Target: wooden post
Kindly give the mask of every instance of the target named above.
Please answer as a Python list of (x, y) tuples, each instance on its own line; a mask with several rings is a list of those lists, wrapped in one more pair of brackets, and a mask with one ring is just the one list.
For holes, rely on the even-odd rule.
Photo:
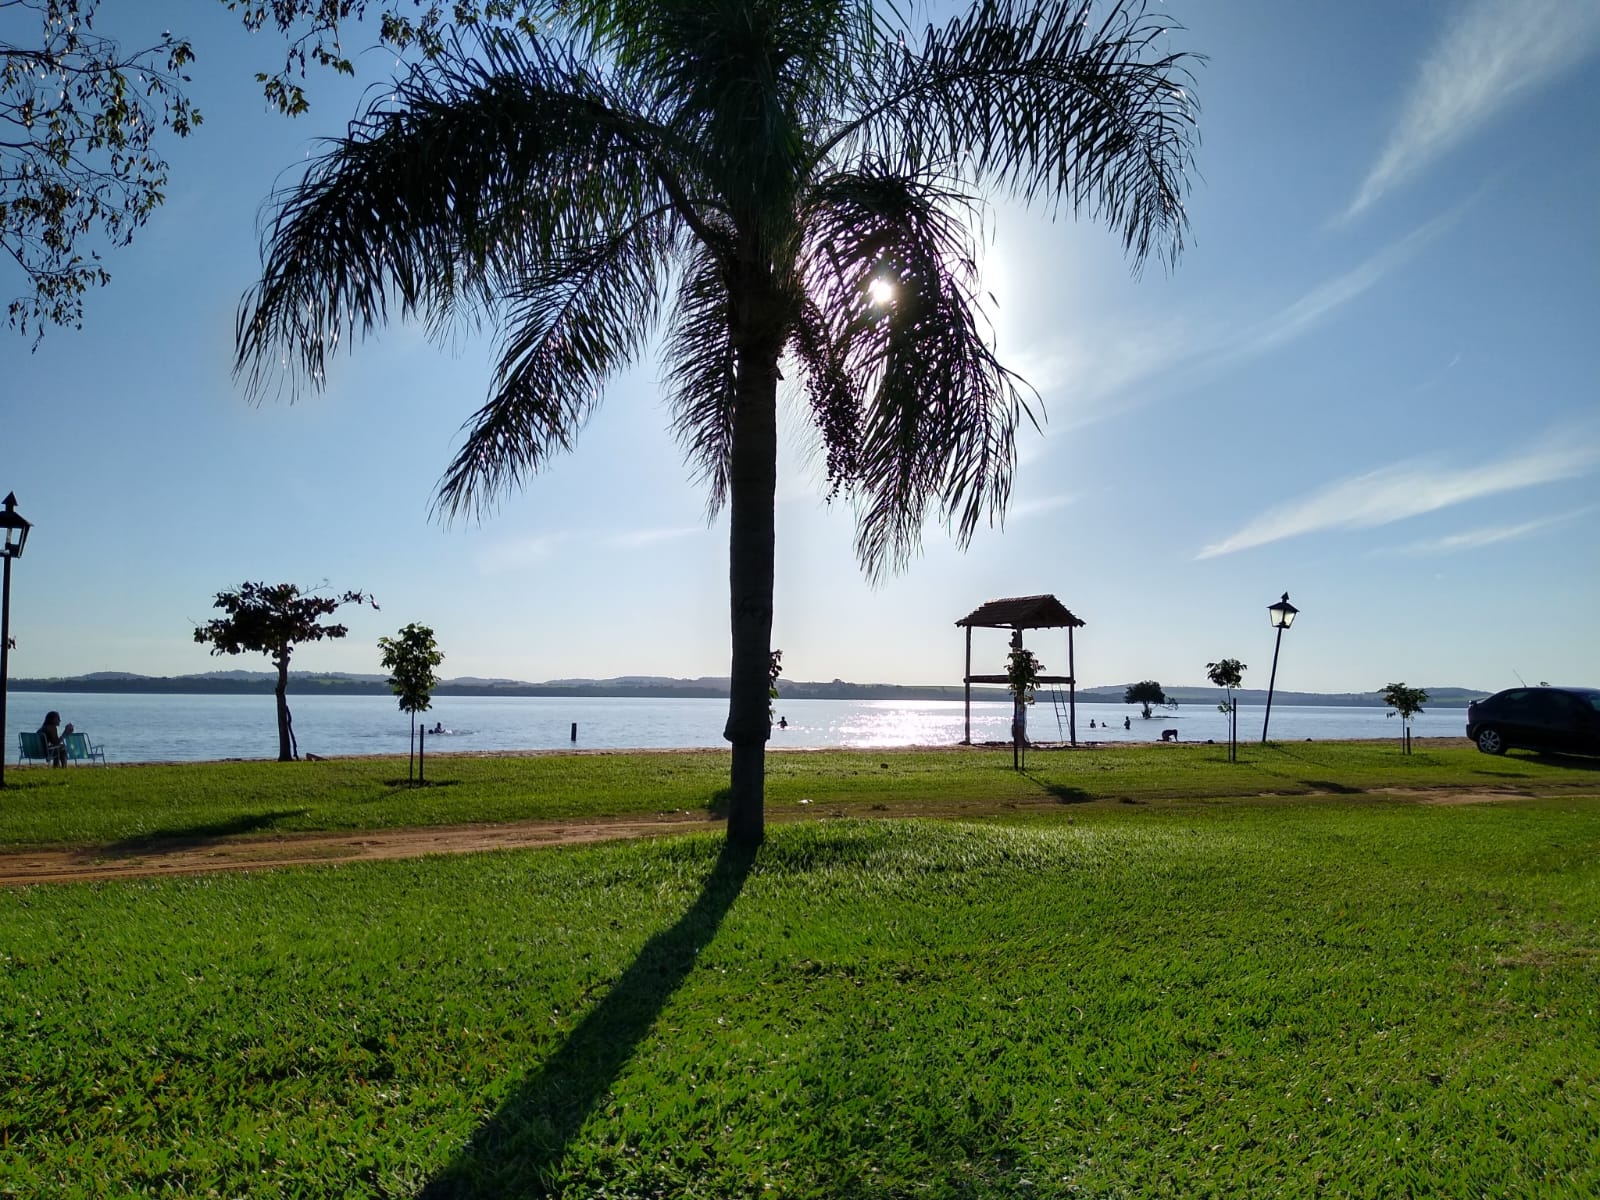
[[(1011, 727), (1014, 769), (1019, 769), (1019, 760), (1025, 763), (1026, 729), (1026, 706), (1021, 692), (1012, 690), (1013, 709)], [(1024, 650), (1021, 628), (1014, 628), (1010, 640), (1010, 646), (1013, 652)]]
[(1069, 653), (1069, 732), (1071, 745), (1076, 748), (1075, 699), (1075, 684), (1076, 680), (1073, 635), (1073, 627), (1069, 624), (1068, 629)]
[(972, 628), (969, 624), (966, 628), (966, 663), (964, 675), (965, 715), (963, 744), (971, 746), (971, 718), (970, 714), (971, 698), (972, 638)]
[(578, 737), (578, 726), (576, 722), (572, 722), (571, 727), (570, 740), (575, 743)]

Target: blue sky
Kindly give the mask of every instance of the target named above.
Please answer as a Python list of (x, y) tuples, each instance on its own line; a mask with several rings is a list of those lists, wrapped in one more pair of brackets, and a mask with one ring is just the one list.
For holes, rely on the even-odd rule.
[[(1040, 389), (1047, 423), (1023, 436), (1018, 484), (1004, 528), (982, 529), (964, 554), (938, 526), (907, 570), (874, 588), (854, 565), (850, 511), (826, 506), (798, 400), (783, 419), (775, 641), (793, 678), (958, 683), (964, 643), (953, 622), (987, 598), (1051, 591), (1088, 623), (1075, 638), (1079, 682), (1203, 684), (1206, 661), (1242, 658), (1248, 686), (1265, 686), (1273, 646), (1265, 608), (1287, 589), (1302, 615), (1283, 641), (1280, 688), (1365, 691), (1389, 682), (1498, 689), (1518, 680), (1600, 684), (1600, 393), (1595, 364), (1600, 310), (1600, 8), (1590, 0), (1409, 0), (1313, 5), (1171, 2), (1172, 46), (1208, 55), (1197, 76), (1202, 129), (1188, 249), (1172, 273), (1155, 264), (1133, 279), (1112, 234), (1090, 223), (997, 206), (983, 261), (1001, 353)], [(213, 659), (190, 639), (218, 590), (252, 579), (371, 590), (383, 611), (349, 610), (350, 637), (300, 649), (297, 669), (377, 671), (376, 638), (414, 620), (436, 628), (448, 676), (718, 675), (727, 672), (726, 518), (706, 525), (703, 498), (669, 433), (652, 360), (616, 381), (573, 452), (479, 523), (441, 524), (429, 505), (464, 421), (486, 396), (490, 344), (470, 335), (439, 346), (414, 327), (390, 326), (334, 363), (325, 393), (252, 408), (231, 376), (234, 310), (259, 270), (257, 223), (265, 197), (355, 112), (360, 84), (313, 76), (311, 114), (292, 121), (266, 111), (252, 75), (281, 61), (281, 40), (247, 35), (217, 4), (146, 3), (113, 15), (190, 35), (199, 54), (192, 91), (207, 121), (187, 142), (168, 141), (170, 198), (130, 247), (107, 255), (113, 283), (88, 298), (84, 330), (0, 339), (4, 428), (0, 482), (36, 526), (13, 576), (13, 676), (266, 668), (263, 658)], [(1041, 630), (1028, 640), (1051, 672), (1066, 670), (1065, 635)], [(977, 635), (978, 670), (1001, 670), (1005, 637)], [(360, 57), (364, 81), (386, 77), (392, 59), (376, 51)]]

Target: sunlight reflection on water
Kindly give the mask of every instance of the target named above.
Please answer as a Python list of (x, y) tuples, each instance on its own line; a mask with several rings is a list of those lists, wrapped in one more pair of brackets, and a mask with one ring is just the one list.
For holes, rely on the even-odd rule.
[[(728, 702), (720, 699), (641, 699), (444, 696), (419, 724), (441, 723), (455, 734), (427, 739), (430, 753), (578, 749), (727, 748), (722, 733)], [(36, 729), (46, 710), (54, 709), (105, 747), (110, 762), (184, 761), (276, 757), (277, 743), (272, 695), (145, 695), (77, 693), (11, 694), (5, 745), (15, 748), (17, 731)], [(778, 712), (788, 725), (773, 727), (772, 749), (843, 747), (952, 746), (964, 740), (965, 724), (962, 701), (778, 700)], [(325, 755), (406, 754), (410, 722), (389, 697), (290, 694), (300, 751)], [(1176, 728), (1182, 742), (1226, 738), (1225, 720), (1213, 705), (1191, 705), (1142, 720), (1133, 706), (1083, 703), (1077, 706), (1078, 743), (1145, 743), (1157, 741), (1163, 728)], [(1271, 729), (1273, 741), (1399, 737), (1399, 722), (1385, 719), (1384, 709), (1274, 706)], [(1002, 702), (973, 703), (971, 733), (973, 743), (1009, 742), (1010, 705)], [(1029, 712), (1029, 735), (1038, 744), (1068, 741), (1067, 711), (1042, 698)], [(1416, 737), (1463, 736), (1464, 711), (1442, 708), (1422, 714), (1413, 725)], [(1240, 740), (1259, 741), (1262, 709), (1240, 706)]]

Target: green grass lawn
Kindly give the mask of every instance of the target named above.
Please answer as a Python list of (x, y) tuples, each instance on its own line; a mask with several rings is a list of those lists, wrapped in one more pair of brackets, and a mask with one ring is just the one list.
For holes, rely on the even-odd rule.
[[(728, 756), (709, 751), (496, 757), (452, 756), (428, 760), (428, 787), (407, 788), (405, 758), (345, 759), (306, 763), (240, 762), (13, 770), (0, 800), (0, 849), (98, 845), (173, 837), (218, 837), (680, 812), (715, 813), (726, 795)], [(1030, 752), (1024, 772), (1012, 771), (1010, 750), (776, 752), (768, 756), (768, 813), (773, 817), (890, 813), (951, 816), (1099, 801), (1186, 801), (1330, 793), (1352, 795), (1388, 788), (1514, 789), (1545, 794), (1600, 789), (1600, 761), (1483, 756), (1464, 740), (1421, 744), (1414, 756), (1402, 757), (1396, 743), (1294, 743), (1241, 747), (1241, 762), (1228, 764), (1221, 745), (1145, 746), (1095, 750)]]
[[(777, 757), (775, 804), (808, 787), (853, 811), (1072, 787), (1100, 798), (975, 822), (851, 819), (778, 826), (753, 861), (723, 855), (714, 836), (117, 884), (33, 887), (0, 895), (0, 1196), (678, 1197), (1411, 1196), (1593, 1197), (1600, 1180), (1600, 809), (1590, 773), (1516, 759), (1345, 756), (1286, 746), (1207, 793), (1213, 766), (1202, 758), (1061, 758), (1030, 781), (990, 767), (985, 785), (957, 755), (843, 759)], [(1493, 804), (1427, 806), (1361, 792), (1442, 775), (1479, 787), (1542, 786), (1555, 795)], [(538, 772), (546, 761), (440, 764), (462, 782), (420, 802), (476, 790), (485, 805), (500, 793), (479, 771)], [(316, 763), (277, 770), (298, 781), (372, 769), (373, 807), (404, 804), (382, 767)], [(194, 782), (188, 804), (162, 819), (223, 819), (222, 784)], [(709, 802), (711, 769), (685, 762), (671, 803)], [(87, 769), (52, 787), (75, 824)], [(349, 801), (334, 790), (295, 805), (318, 822)], [(1162, 799), (1191, 770), (1200, 800)], [(1317, 799), (1256, 795), (1312, 789)], [(290, 808), (289, 790), (258, 803)], [(580, 803), (575, 783), (552, 803)]]

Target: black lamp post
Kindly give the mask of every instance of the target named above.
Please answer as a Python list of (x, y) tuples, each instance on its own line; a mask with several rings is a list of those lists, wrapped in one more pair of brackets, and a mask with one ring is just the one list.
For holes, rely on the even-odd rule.
[(1272, 702), (1278, 656), (1283, 631), (1291, 626), (1298, 611), (1289, 601), (1289, 594), (1285, 591), (1280, 602), (1267, 606), (1271, 623), (1277, 632), (1263, 727), (1262, 744), (1266, 743)]
[[(31, 524), (16, 512), (15, 494), (7, 494), (0, 512), (0, 527), (4, 540), (0, 555), (4, 559), (3, 576), (3, 595), (0, 599), (0, 740), (4, 737), (6, 726), (6, 700), (8, 685), (8, 658), (10, 645), (9, 614), (11, 561), (22, 554)], [(0, 787), (4, 787), (4, 770), (7, 747), (0, 744)]]

